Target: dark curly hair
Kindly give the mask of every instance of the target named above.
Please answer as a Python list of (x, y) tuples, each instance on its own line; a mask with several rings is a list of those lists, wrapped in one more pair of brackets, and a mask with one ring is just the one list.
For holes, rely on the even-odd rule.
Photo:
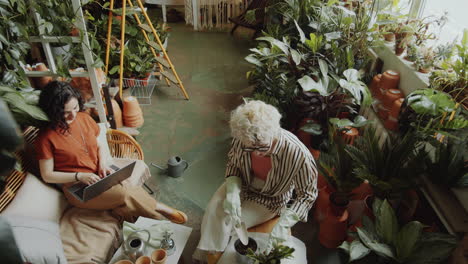
[(75, 90), (70, 84), (66, 82), (56, 81), (52, 81), (43, 89), (40, 95), (39, 102), (39, 107), (47, 114), (49, 118), (49, 122), (46, 126), (50, 128), (59, 131), (64, 134), (69, 128), (64, 116), (64, 107), (66, 103), (73, 98), (76, 98), (78, 101), (80, 112), (84, 110), (83, 104), (83, 100), (79, 91)]

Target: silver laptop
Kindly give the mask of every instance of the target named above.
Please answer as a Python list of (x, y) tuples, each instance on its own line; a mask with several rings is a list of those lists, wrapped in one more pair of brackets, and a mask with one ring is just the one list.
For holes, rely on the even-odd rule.
[(85, 202), (94, 198), (124, 180), (130, 177), (132, 173), (136, 163), (135, 161), (122, 168), (120, 168), (114, 165), (110, 165), (114, 172), (108, 175), (97, 182), (91, 185), (87, 185), (81, 182), (70, 186), (67, 190), (79, 200)]

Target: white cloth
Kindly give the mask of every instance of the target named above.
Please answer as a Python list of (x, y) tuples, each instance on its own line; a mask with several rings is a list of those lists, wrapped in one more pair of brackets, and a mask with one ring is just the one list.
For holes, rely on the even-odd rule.
[[(220, 252), (224, 251), (229, 241), (230, 236), (233, 231), (232, 224), (229, 216), (224, 211), (223, 206), (223, 202), (226, 196), (226, 186), (224, 184), (220, 186), (211, 199), (207, 207), (202, 221), (201, 230), (201, 237), (197, 248), (204, 251), (213, 251)], [(276, 216), (277, 215), (265, 207), (253, 201), (241, 201), (241, 218), (247, 228), (249, 228), (265, 222)]]

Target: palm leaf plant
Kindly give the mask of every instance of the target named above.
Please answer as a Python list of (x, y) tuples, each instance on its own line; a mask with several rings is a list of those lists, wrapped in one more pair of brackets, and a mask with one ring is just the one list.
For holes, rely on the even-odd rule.
[(465, 138), (460, 142), (449, 139), (447, 143), (441, 143), (439, 142), (434, 151), (434, 157), (432, 158), (428, 156), (426, 160), (426, 165), (427, 167), (426, 174), (433, 183), (450, 187), (468, 187), (468, 164), (466, 152), (468, 148), (467, 139)]
[(357, 177), (368, 181), (373, 188), (375, 194), (381, 198), (390, 198), (394, 199), (402, 196), (403, 191), (414, 187), (417, 177), (422, 173), (424, 169), (421, 165), (426, 154), (425, 150), (422, 147), (423, 142), (417, 133), (408, 133), (401, 138), (395, 135), (389, 135), (381, 147), (379, 147), (379, 140), (374, 128), (368, 128), (361, 137), (356, 140), (354, 145), (350, 145), (346, 146), (346, 150), (352, 158), (354, 162), (354, 167), (353, 171)]
[(444, 263), (458, 243), (454, 236), (448, 234), (423, 231), (424, 225), (416, 220), (408, 223), (403, 226), (399, 226), (395, 213), (387, 200), (383, 201), (376, 199), (373, 204), (373, 212), (375, 216), (374, 223), (365, 216), (363, 218), (363, 226), (357, 228), (357, 233), (353, 235), (356, 237), (352, 242), (345, 241), (339, 248), (343, 249), (349, 256), (349, 262), (354, 263), (360, 260), (364, 260), (373, 254), (378, 258), (371, 263), (408, 264), (429, 264)]

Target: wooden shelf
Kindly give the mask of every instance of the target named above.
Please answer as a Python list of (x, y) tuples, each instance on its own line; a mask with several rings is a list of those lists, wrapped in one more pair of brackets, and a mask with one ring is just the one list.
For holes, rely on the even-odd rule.
[(434, 184), (428, 180), (426, 176), (421, 176), (421, 190), (425, 197), (428, 201), (450, 234), (464, 233), (468, 233), (468, 214), (457, 199), (450, 190)]

